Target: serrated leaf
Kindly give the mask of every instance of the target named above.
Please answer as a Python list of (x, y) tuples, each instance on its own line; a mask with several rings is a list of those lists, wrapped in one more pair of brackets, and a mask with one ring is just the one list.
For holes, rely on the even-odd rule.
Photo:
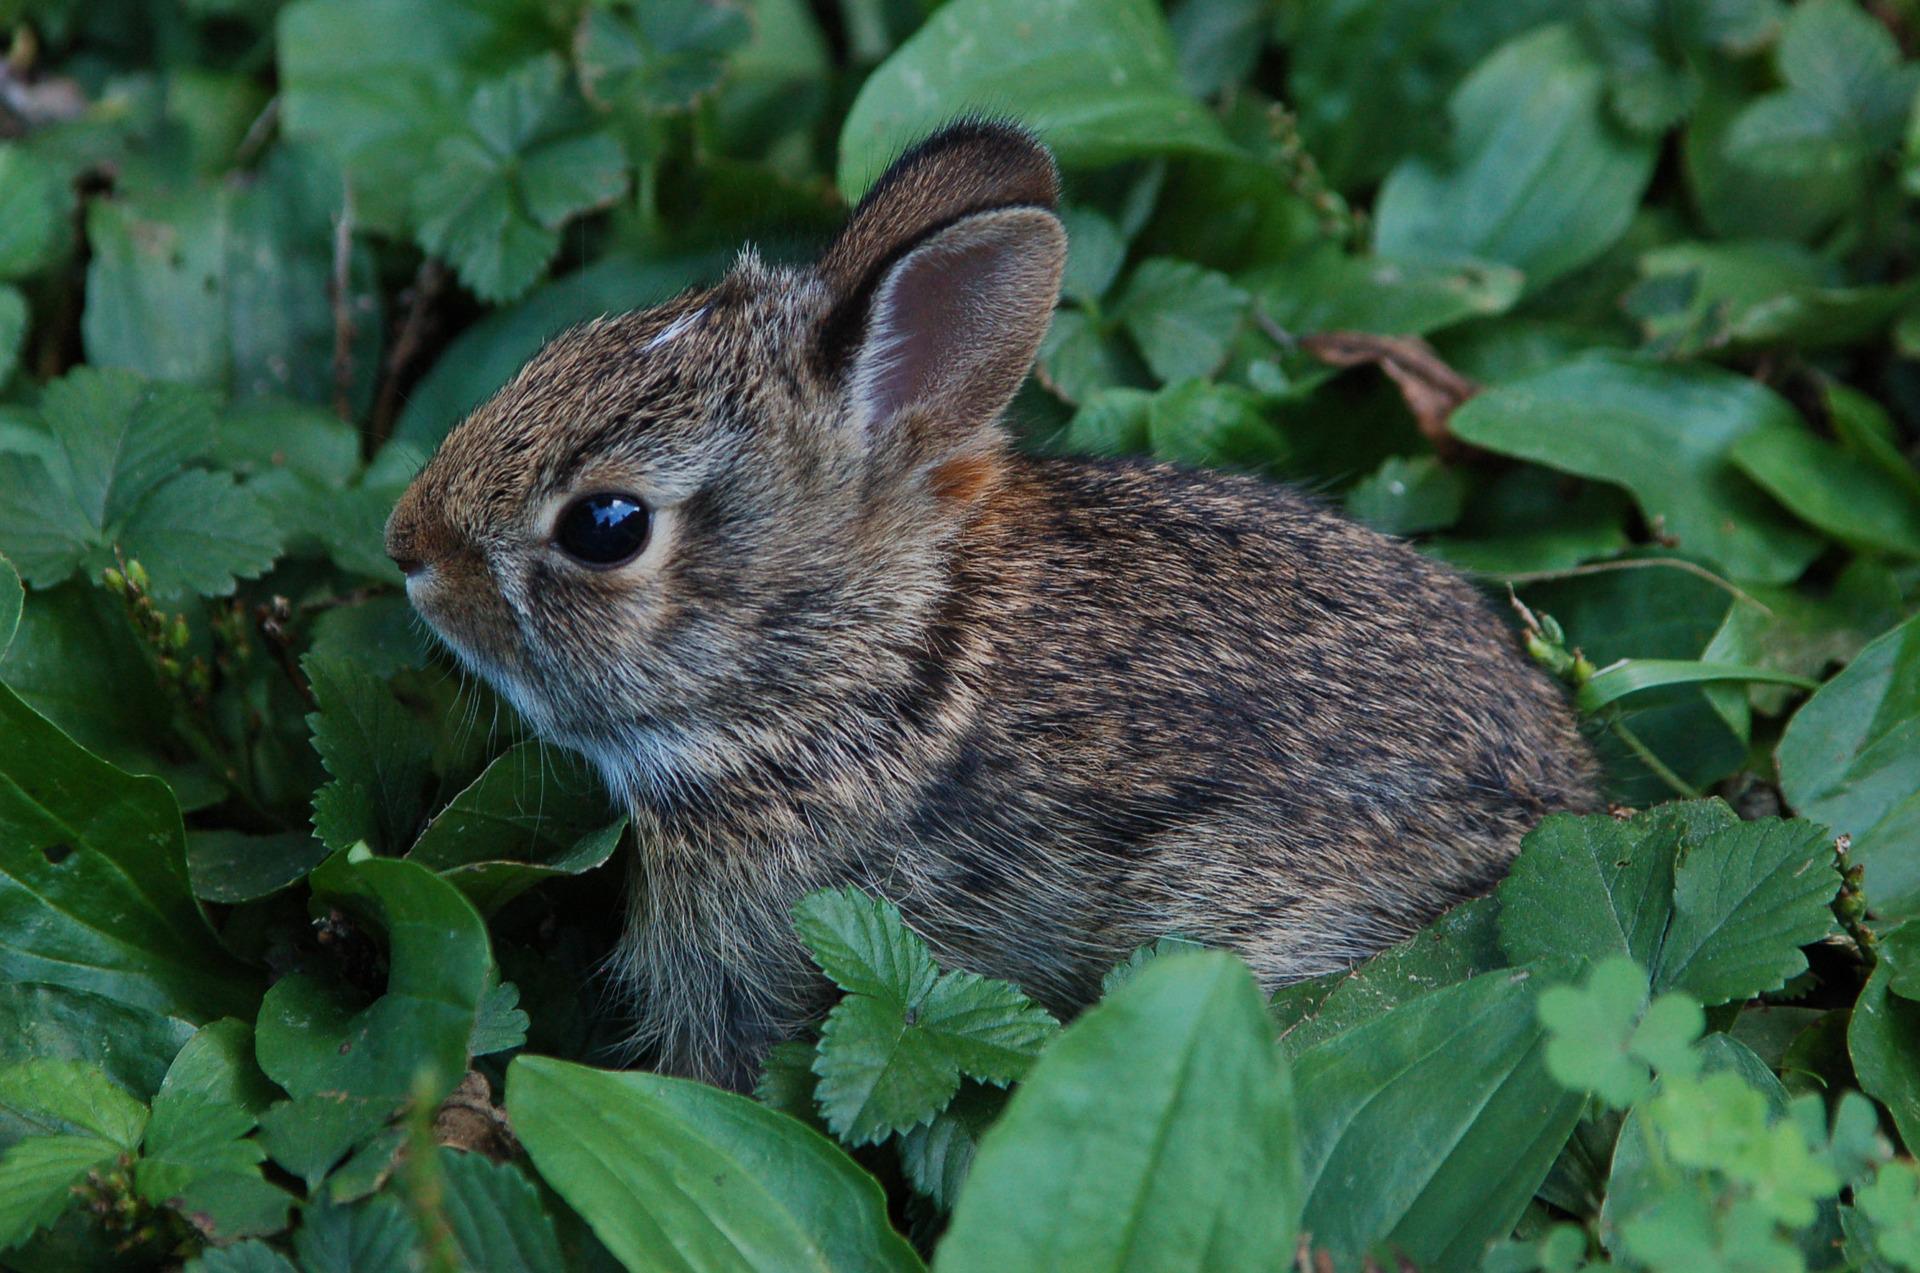
[(445, 1216), (465, 1268), (481, 1273), (562, 1273), (567, 1268), (552, 1221), (540, 1194), (526, 1172), (509, 1163), (493, 1163), (481, 1155), (440, 1147), (436, 1151), (443, 1188)]
[(1223, 467), (1247, 471), (1272, 471), (1290, 455), (1291, 447), (1286, 435), (1267, 420), (1257, 395), (1236, 385), (1190, 380), (1172, 384), (1154, 395), (1148, 410), (1148, 431), (1152, 452), (1159, 458), (1196, 467)]
[(849, 993), (829, 1013), (812, 1069), (820, 1078), (815, 1098), (837, 1137), (851, 1144), (869, 1143), (927, 1121), (953, 1098), (963, 1074), (1002, 1086), (1020, 1075), (1058, 1024), (1012, 985), (962, 972), (939, 974), (923, 944), (906, 929), (895, 906), (845, 889), (810, 894), (796, 906), (797, 927), (821, 968)]
[(314, 745), (333, 780), (315, 793), (313, 821), (316, 833), (328, 847), (339, 851), (363, 840), (392, 854), (409, 843), (421, 811), (433, 744), (423, 723), (396, 699), (386, 685), (353, 664), (311, 654), (303, 664), (318, 709), (307, 717)]
[(0, 1136), (10, 1143), (52, 1134), (91, 1136), (119, 1151), (131, 1152), (137, 1147), (148, 1122), (148, 1108), (117, 1085), (101, 1068), (87, 1062), (47, 1058), (36, 1058), (0, 1068)]
[(432, 165), (415, 178), (413, 196), (420, 246), (449, 260), (469, 287), (482, 299), (497, 302), (514, 299), (533, 285), (559, 247), (559, 227), (572, 216), (615, 199), (626, 183), (626, 160), (619, 143), (608, 133), (588, 130), (563, 93), (563, 67), (555, 56), (538, 58), (477, 88), (466, 109), (466, 130), (439, 142)]
[(71, 1190), (93, 1169), (105, 1165), (124, 1151), (97, 1137), (60, 1134), (36, 1137), (19, 1143), (0, 1156), (0, 1252), (20, 1243), (40, 1228), (51, 1223), (74, 1202)]
[(993, 1088), (965, 1082), (952, 1101), (928, 1123), (909, 1129), (897, 1140), (900, 1164), (914, 1188), (942, 1211), (950, 1211), (959, 1197), (978, 1151), (980, 1139), (1004, 1107), (1006, 1096)]
[(1647, 1063), (1631, 1055), (1628, 1044), (1647, 1004), (1648, 986), (1646, 970), (1630, 959), (1616, 955), (1594, 966), (1584, 984), (1554, 986), (1539, 994), (1538, 1015), (1550, 1034), (1545, 1054), (1546, 1066), (1557, 1082), (1571, 1090), (1592, 1093), (1614, 1108), (1629, 1107), (1645, 1093), (1651, 1081)]
[(530, 1020), (528, 1013), (519, 1007), (520, 995), (518, 987), (513, 982), (503, 982), (489, 989), (480, 1002), (468, 1045), (469, 1052), (475, 1057), (486, 1056), (525, 1046)]
[(823, 1135), (749, 1100), (692, 1082), (650, 1074), (598, 1071), (552, 1059), (522, 1056), (509, 1066), (506, 1103), (513, 1126), (543, 1179), (583, 1216), (614, 1257), (630, 1268), (722, 1268), (785, 1273), (916, 1269), (920, 1262), (887, 1222), (885, 1201), (877, 1182)]
[(1137, 266), (1117, 304), (1116, 311), (1137, 345), (1148, 367), (1164, 383), (1209, 376), (1224, 362), (1248, 305), (1248, 295), (1224, 275), (1189, 262), (1170, 258), (1152, 258)]
[(126, 521), (118, 540), (129, 558), (139, 560), (149, 573), (153, 595), (164, 598), (183, 595), (222, 596), (232, 593), (237, 579), (257, 576), (271, 566), (279, 551), (279, 534), (262, 506), (227, 474), (190, 469), (166, 481), (147, 495)]
[(1690, 847), (1675, 869), (1672, 920), (1652, 974), (1656, 990), (1683, 990), (1708, 1005), (1744, 999), (1778, 987), (1808, 966), (1801, 947), (1822, 937), (1834, 924), (1829, 908), (1840, 882), (1832, 866), (1832, 841), (1825, 829), (1806, 821), (1745, 822), (1705, 833)]
[(683, 110), (717, 86), (726, 70), (728, 56), (745, 43), (752, 32), (746, 11), (727, 0), (646, 0), (641, 3), (597, 0), (582, 17), (575, 39), (575, 55), (583, 90), (592, 101), (611, 108), (638, 106), (653, 110)]
[(251, 1240), (224, 1247), (211, 1247), (182, 1266), (182, 1273), (298, 1273), (295, 1267), (285, 1256), (259, 1240)]
[(369, 1270), (391, 1270), (395, 1273), (412, 1273), (420, 1263), (420, 1229), (399, 1198), (389, 1193), (349, 1205), (313, 1205), (303, 1210), (302, 1223), (293, 1235), (293, 1247), (301, 1273), (364, 1273)]

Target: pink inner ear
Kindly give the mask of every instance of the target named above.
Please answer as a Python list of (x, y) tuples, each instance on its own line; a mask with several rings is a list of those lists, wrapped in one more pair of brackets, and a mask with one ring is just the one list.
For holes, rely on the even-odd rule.
[(870, 422), (878, 425), (910, 406), (947, 403), (966, 391), (968, 378), (994, 353), (981, 345), (1002, 338), (996, 330), (994, 307), (1014, 305), (1019, 298), (1008, 293), (1009, 275), (1018, 265), (1019, 252), (1003, 235), (985, 235), (970, 242), (930, 244), (908, 255), (887, 275), (875, 296), (867, 339), (857, 364), (856, 383)]

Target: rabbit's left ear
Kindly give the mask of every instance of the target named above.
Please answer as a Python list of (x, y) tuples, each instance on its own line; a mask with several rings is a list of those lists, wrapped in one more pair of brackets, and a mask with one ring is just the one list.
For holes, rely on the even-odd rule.
[(1027, 133), (1000, 125), (966, 124), (941, 132), (901, 158), (875, 185), (818, 268), (837, 299), (820, 335), (822, 359), (843, 385), (853, 414), (876, 442), (912, 416), (930, 444), (944, 434), (951, 450), (969, 432), (996, 422), (1030, 368), (1054, 308), (1066, 252), (1066, 235), (1052, 208), (1058, 183), (1050, 155)]

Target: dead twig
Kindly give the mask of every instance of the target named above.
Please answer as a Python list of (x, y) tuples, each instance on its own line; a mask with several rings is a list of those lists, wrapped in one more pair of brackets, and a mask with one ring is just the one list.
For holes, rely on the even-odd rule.
[(1450, 417), (1458, 407), (1479, 392), (1482, 386), (1452, 369), (1424, 339), (1408, 336), (1389, 336), (1357, 331), (1330, 331), (1301, 337), (1299, 346), (1320, 361), (1336, 367), (1376, 365), (1395, 383), (1421, 431), (1443, 463), (1464, 459), (1472, 450), (1450, 433)]
[(448, 273), (444, 263), (432, 256), (422, 261), (406, 294), (407, 311), (402, 325), (384, 362), (382, 379), (367, 429), (368, 451), (376, 450), (390, 435), (401, 405), (402, 389), (413, 364), (424, 349), (432, 327), (433, 307), (446, 287)]

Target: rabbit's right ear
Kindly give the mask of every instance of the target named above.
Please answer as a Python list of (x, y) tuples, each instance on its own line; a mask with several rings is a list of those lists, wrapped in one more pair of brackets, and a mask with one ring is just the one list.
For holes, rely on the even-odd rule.
[(938, 463), (995, 424), (1031, 366), (1052, 314), (1067, 249), (1064, 231), (1053, 211), (1058, 182), (1051, 156), (1027, 132), (1004, 125), (966, 123), (936, 134), (897, 161), (863, 199), (846, 229), (822, 259), (818, 270), (837, 298), (820, 334), (821, 361), (848, 393), (854, 414), (877, 445), (912, 419), (911, 442), (924, 463)]

